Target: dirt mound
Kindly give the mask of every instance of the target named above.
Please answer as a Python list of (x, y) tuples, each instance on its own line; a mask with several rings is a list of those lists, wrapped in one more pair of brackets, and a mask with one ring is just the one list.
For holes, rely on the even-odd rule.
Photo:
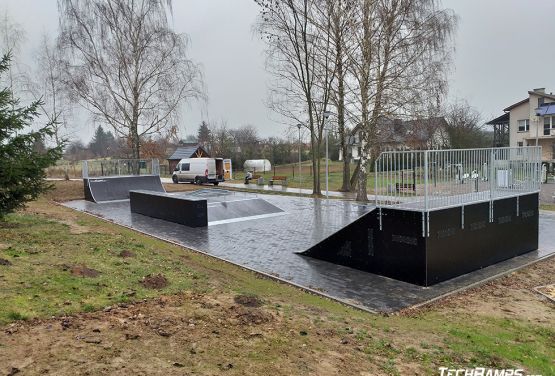
[(251, 295), (236, 295), (234, 298), (235, 303), (247, 307), (251, 307), (255, 308), (259, 307), (263, 305), (263, 301), (259, 298), (255, 296)]
[(80, 265), (75, 265), (77, 266), (72, 266), (70, 269), (71, 274), (75, 276), (86, 277), (93, 278), (98, 276), (102, 273), (94, 269), (89, 268), (83, 265), (79, 266)]
[(166, 287), (169, 283), (169, 282), (166, 277), (161, 274), (157, 274), (155, 275), (148, 275), (144, 277), (143, 278), (140, 282), (144, 287), (154, 289), (160, 289)]
[(253, 325), (251, 324), (257, 325), (265, 323), (272, 321), (273, 317), (270, 313), (261, 310), (255, 309), (239, 309), (234, 317), (239, 321), (240, 324), (245, 325)]
[(131, 251), (127, 250), (124, 250), (120, 252), (118, 256), (124, 258), (134, 257), (135, 255), (136, 254)]
[(0, 259), (0, 265), (2, 265), (9, 266), (13, 264), (9, 261), (9, 260), (1, 258)]

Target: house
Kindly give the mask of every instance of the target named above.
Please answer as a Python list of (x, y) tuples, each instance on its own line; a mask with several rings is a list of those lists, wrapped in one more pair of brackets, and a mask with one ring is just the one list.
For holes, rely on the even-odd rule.
[(527, 146), (542, 146), (542, 162), (548, 166), (551, 171), (555, 166), (555, 96), (551, 93), (547, 94), (544, 88), (539, 88), (528, 92), (528, 97), (520, 101), (509, 106), (503, 110), (504, 114), (486, 124), (493, 125), (496, 145), (503, 146), (501, 141), (508, 136), (508, 146), (512, 147)]
[(169, 165), (169, 172), (173, 171), (180, 160), (184, 158), (191, 158), (210, 157), (207, 151), (201, 146), (195, 143), (190, 143), (188, 144), (183, 144), (177, 147), (173, 153), (167, 158)]
[[(377, 133), (378, 141), (383, 150), (407, 150), (430, 149), (439, 149), (448, 146), (447, 127), (447, 121), (442, 117), (438, 117), (423, 119), (404, 120), (384, 118), (379, 119)], [(350, 132), (348, 139), (348, 148), (351, 160), (357, 161), (360, 158), (362, 147), (361, 137), (359, 125)], [(340, 151), (339, 160), (343, 160), (341, 149)]]

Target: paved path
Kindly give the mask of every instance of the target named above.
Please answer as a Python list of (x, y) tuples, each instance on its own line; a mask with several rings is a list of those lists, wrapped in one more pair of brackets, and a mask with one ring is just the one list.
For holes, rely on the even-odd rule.
[(540, 201), (543, 203), (555, 203), (555, 183), (547, 183), (541, 185), (540, 197)]
[[(263, 191), (278, 192), (282, 192), (303, 195), (312, 195), (312, 190), (308, 189), (285, 187), (279, 185), (273, 186), (265, 185), (261, 186), (256, 184), (247, 184), (239, 183), (225, 182), (219, 184), (219, 186), (239, 189), (258, 190)], [(336, 197), (353, 200), (356, 196), (356, 194), (352, 192), (347, 192), (329, 191), (328, 193), (330, 197)], [(321, 192), (325, 197), (325, 190)]]

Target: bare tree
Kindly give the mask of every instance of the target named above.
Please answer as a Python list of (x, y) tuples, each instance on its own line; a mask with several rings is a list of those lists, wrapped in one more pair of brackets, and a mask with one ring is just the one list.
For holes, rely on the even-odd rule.
[(62, 60), (59, 55), (59, 51), (47, 34), (43, 34), (41, 46), (37, 56), (37, 65), (34, 73), (32, 77), (28, 77), (26, 87), (35, 100), (40, 100), (39, 110), (46, 119), (46, 122), (52, 125), (53, 134), (51, 136), (56, 146), (61, 146), (69, 135), (68, 128), (68, 121), (71, 117), (72, 105), (70, 98), (67, 96), (67, 92), (64, 88), (64, 72), (62, 68)]
[(171, 0), (58, 0), (61, 30), (59, 40), (66, 61), (63, 69), (67, 72), (67, 87), (73, 96), (99, 119), (112, 126), (118, 136), (129, 138), (133, 158), (139, 158), (141, 138), (158, 133), (175, 122), (180, 104), (186, 99), (202, 97), (199, 67), (186, 57), (187, 38), (183, 35), (177, 34), (170, 29), (168, 22), (168, 14), (171, 10)]
[(459, 100), (448, 105), (444, 111), (447, 124), (447, 132), (449, 143), (452, 148), (488, 147), (492, 144), (491, 135), (485, 131), (482, 116), (479, 111), (471, 106), (464, 100)]
[(445, 91), (446, 85), (445, 73), (451, 56), (449, 47), (450, 37), (456, 25), (456, 18), (451, 12), (440, 8), (436, 0), (357, 0), (357, 12), (352, 34), (358, 46), (351, 55), (350, 64), (356, 84), (358, 100), (354, 112), (358, 117), (357, 121), (361, 129), (362, 152), (358, 175), (357, 200), (367, 201), (367, 184), (368, 162), (374, 160), (380, 153), (378, 124), (381, 117), (401, 113), (405, 114), (421, 104), (428, 105), (430, 97), (437, 98)]
[(23, 77), (22, 70), (18, 62), (21, 45), (25, 40), (25, 31), (20, 24), (11, 21), (8, 11), (4, 11), (4, 13), (0, 18), (0, 52), (2, 55), (9, 54), (12, 62), (7, 73), (6, 82), (10, 91), (14, 92), (14, 89), (20, 89), (20, 85), (23, 81)]
[(326, 118), (325, 113), (330, 102), (331, 86), (335, 76), (333, 69), (333, 51), (330, 33), (326, 32), (331, 22), (329, 13), (320, 8), (326, 4), (321, 0), (288, 0), (284, 1), (262, 0), (254, 0), (261, 8), (257, 29), (267, 43), (267, 68), (274, 77), (270, 97), (271, 108), (294, 124), (303, 124), (310, 132), (310, 140), (313, 171), (313, 194), (321, 195), (320, 180), (320, 151)]
[(333, 51), (334, 55), (333, 68), (335, 79), (332, 89), (331, 101), (335, 107), (337, 112), (337, 130), (339, 137), (339, 144), (343, 157), (343, 171), (341, 191), (347, 192), (351, 190), (350, 177), (350, 160), (348, 144), (349, 134), (349, 130), (347, 126), (347, 91), (348, 57), (352, 52), (353, 45), (351, 37), (352, 23), (355, 8), (352, 1), (348, 0), (326, 0), (326, 6), (325, 10), (329, 13), (331, 21), (328, 25), (322, 25), (330, 27), (327, 30), (331, 37)]

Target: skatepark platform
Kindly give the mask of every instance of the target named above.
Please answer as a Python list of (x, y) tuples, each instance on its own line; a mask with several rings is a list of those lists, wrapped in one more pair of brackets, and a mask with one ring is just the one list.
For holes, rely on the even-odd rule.
[(537, 249), (538, 245), (538, 193), (495, 200), (490, 213), (490, 202), (477, 203), (425, 212), (413, 211), (396, 208), (377, 208), (364, 215), (323, 241), (302, 253), (304, 255), (382, 275), (422, 286), (429, 286), (488, 266)]

